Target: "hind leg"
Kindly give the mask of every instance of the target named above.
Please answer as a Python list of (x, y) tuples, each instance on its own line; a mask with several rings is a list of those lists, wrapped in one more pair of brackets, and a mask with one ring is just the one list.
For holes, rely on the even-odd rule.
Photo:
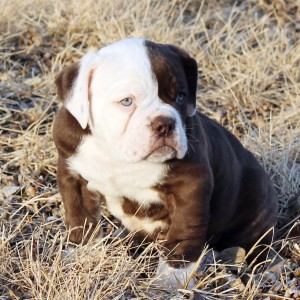
[(264, 230), (259, 230), (250, 226), (244, 226), (244, 228), (240, 227), (236, 230), (226, 234), (222, 236), (220, 240), (213, 246), (219, 251), (223, 251), (221, 250), (232, 247), (241, 247), (245, 249), (247, 254), (246, 259), (248, 264), (252, 263), (256, 264), (265, 261), (267, 257), (270, 246), (272, 242), (274, 230), (265, 228)]

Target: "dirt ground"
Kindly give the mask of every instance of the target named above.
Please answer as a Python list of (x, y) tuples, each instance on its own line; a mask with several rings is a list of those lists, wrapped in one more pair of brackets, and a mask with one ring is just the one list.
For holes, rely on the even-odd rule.
[[(296, 0), (195, 1), (122, 0), (35, 0), (0, 0), (0, 248), (0, 299), (300, 299), (300, 75), (300, 2)], [(156, 243), (139, 248), (130, 236), (122, 240), (110, 237), (120, 224), (103, 207), (103, 224), (107, 236), (100, 242), (91, 242), (67, 256), (64, 252), (68, 237), (63, 221), (63, 209), (56, 181), (56, 164), (57, 156), (52, 137), (52, 122), (59, 105), (54, 84), (55, 77), (62, 68), (79, 59), (86, 53), (126, 37), (144, 37), (157, 42), (175, 44), (185, 49), (197, 60), (199, 68), (198, 104), (200, 110), (232, 131), (256, 156), (272, 178), (279, 196), (280, 206), (274, 240), (270, 248), (268, 260), (273, 266), (248, 266), (243, 262), (244, 254), (238, 249), (228, 249), (231, 264), (219, 263), (212, 250), (205, 249), (206, 255), (200, 268), (192, 274), (196, 279), (196, 285), (192, 291), (184, 287), (179, 291), (169, 292), (155, 285), (155, 265), (157, 261)], [(233, 256), (234, 250), (238, 250), (239, 255)]]

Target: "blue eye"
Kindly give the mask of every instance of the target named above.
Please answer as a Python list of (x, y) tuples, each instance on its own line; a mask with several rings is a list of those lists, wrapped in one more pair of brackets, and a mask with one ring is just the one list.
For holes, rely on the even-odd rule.
[(178, 95), (176, 97), (176, 102), (179, 104), (183, 104), (185, 99), (185, 94), (183, 93), (178, 93)]
[(129, 97), (127, 98), (125, 98), (118, 102), (120, 103), (120, 104), (124, 106), (128, 106), (132, 105), (133, 101), (133, 99)]

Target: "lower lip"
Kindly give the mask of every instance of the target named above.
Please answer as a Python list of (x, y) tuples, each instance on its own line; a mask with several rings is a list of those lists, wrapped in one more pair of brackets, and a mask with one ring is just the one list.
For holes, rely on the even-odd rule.
[(162, 151), (164, 147), (165, 149), (165, 151), (169, 151), (171, 150), (176, 151), (176, 149), (168, 145), (163, 145), (159, 147), (150, 152), (147, 156), (151, 156), (153, 154), (158, 151)]

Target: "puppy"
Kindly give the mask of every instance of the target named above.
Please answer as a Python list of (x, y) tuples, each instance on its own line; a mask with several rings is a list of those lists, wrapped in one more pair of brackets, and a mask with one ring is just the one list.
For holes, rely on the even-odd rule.
[[(88, 224), (94, 228), (101, 218), (100, 203), (105, 200), (108, 210), (130, 231), (137, 231), (139, 235), (152, 240), (163, 240), (168, 261), (162, 261), (158, 272), (167, 273), (165, 277), (168, 281), (177, 282), (169, 273), (173, 273), (178, 277), (191, 270), (206, 242), (219, 250), (229, 247), (239, 246), (249, 250), (262, 235), (275, 224), (278, 205), (277, 197), (269, 177), (251, 153), (245, 149), (233, 135), (220, 125), (196, 110), (197, 63), (187, 52), (172, 45), (159, 44), (143, 39), (127, 39), (103, 48), (99, 52), (86, 54), (80, 61), (64, 69), (56, 79), (58, 95), (63, 104), (55, 119), (53, 136), (59, 154), (57, 178), (64, 205), (66, 226), (73, 228), (69, 239), (76, 244), (82, 242), (84, 229)], [(173, 261), (184, 259), (190, 262), (184, 269)], [(271, 233), (262, 238), (261, 244), (271, 243)]]

